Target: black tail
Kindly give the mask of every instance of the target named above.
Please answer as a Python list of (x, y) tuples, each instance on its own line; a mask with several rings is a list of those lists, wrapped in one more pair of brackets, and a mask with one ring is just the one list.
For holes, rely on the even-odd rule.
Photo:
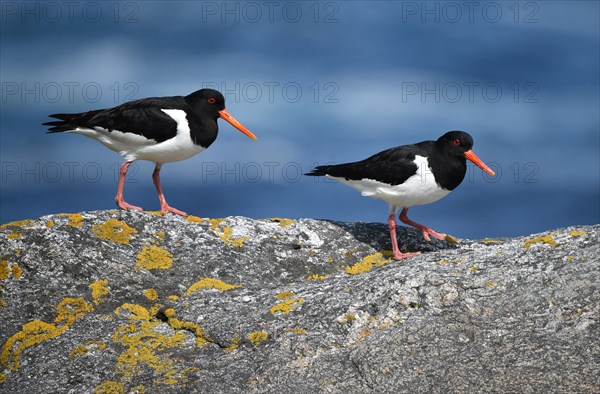
[(330, 169), (334, 166), (325, 165), (323, 166), (318, 166), (315, 168), (310, 172), (304, 174), (304, 175), (309, 176), (324, 176), (330, 174)]
[(86, 123), (101, 110), (96, 111), (92, 111), (83, 113), (69, 114), (53, 114), (48, 116), (60, 120), (43, 123), (42, 125), (46, 126), (50, 126), (47, 133), (55, 133), (68, 131), (76, 129), (78, 127), (89, 127)]

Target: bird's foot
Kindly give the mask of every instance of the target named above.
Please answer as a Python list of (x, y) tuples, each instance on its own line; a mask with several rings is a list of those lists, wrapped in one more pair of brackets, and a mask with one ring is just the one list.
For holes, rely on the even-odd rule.
[(162, 215), (166, 215), (167, 212), (169, 212), (182, 216), (188, 216), (188, 214), (184, 212), (170, 206), (166, 204), (162, 205), (161, 206), (161, 213)]
[(421, 254), (421, 252), (407, 253), (396, 252), (392, 256), (394, 260), (401, 260), (403, 259), (412, 257), (417, 256)]
[(137, 210), (141, 211), (144, 209), (143, 208), (136, 206), (130, 204), (124, 201), (123, 198), (116, 198), (115, 201), (119, 208), (123, 209), (124, 210)]
[(431, 240), (430, 235), (440, 240), (445, 240), (447, 236), (446, 234), (440, 233), (437, 232), (427, 227), (425, 227), (421, 229), (423, 237), (424, 237), (426, 241), (430, 242)]

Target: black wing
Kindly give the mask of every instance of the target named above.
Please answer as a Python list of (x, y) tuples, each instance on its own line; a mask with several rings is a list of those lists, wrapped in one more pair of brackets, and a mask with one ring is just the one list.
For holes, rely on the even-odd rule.
[(78, 127), (85, 127), (89, 128), (102, 127), (110, 132), (116, 130), (126, 133), (134, 133), (159, 142), (173, 138), (177, 133), (177, 122), (161, 109), (184, 109), (186, 105), (182, 97), (180, 101), (176, 96), (172, 98), (152, 98), (139, 100), (127, 103), (114, 108), (74, 114), (54, 114), (49, 116), (61, 120), (43, 123), (47, 126), (51, 126), (49, 133), (73, 130)]
[(372, 179), (389, 184), (394, 185), (402, 184), (417, 171), (417, 166), (414, 162), (416, 154), (421, 153), (424, 147), (420, 143), (418, 149), (416, 145), (407, 145), (389, 149), (378, 153), (364, 160), (356, 162), (334, 165), (319, 166), (305, 175), (312, 176), (322, 176), (326, 175), (343, 178), (350, 180)]

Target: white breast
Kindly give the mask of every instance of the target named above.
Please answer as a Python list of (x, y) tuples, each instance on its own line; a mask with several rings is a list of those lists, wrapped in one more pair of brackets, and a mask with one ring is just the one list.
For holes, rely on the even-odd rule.
[(186, 159), (199, 153), (205, 149), (198, 145), (194, 144), (191, 138), (189, 125), (184, 111), (175, 109), (160, 109), (165, 113), (171, 117), (177, 124), (177, 133), (174, 137), (162, 142), (158, 143), (156, 141), (134, 133), (125, 133), (118, 130), (109, 131), (101, 127), (87, 128), (78, 128), (72, 131), (92, 138), (97, 140), (110, 149), (119, 153), (124, 156), (126, 160), (130, 161), (137, 160), (147, 160), (162, 164), (163, 163), (178, 161)]

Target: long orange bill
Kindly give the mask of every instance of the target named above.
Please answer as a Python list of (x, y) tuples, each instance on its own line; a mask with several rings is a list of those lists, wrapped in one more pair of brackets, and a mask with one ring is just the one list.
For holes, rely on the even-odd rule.
[(495, 172), (482, 161), (472, 150), (468, 150), (468, 151), (464, 153), (465, 157), (472, 162), (481, 169), (492, 176), (495, 176)]
[(231, 115), (228, 113), (226, 109), (222, 109), (224, 110), (219, 111), (220, 117), (226, 121), (253, 140), (257, 140), (257, 137), (238, 121)]

